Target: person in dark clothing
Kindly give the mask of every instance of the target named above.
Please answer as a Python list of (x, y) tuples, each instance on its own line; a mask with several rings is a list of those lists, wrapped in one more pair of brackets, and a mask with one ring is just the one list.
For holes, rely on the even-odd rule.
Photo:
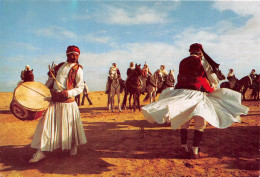
[(26, 65), (25, 68), (26, 69), (22, 71), (20, 76), (22, 81), (23, 82), (34, 81), (34, 78), (33, 69), (31, 70), (29, 65)]

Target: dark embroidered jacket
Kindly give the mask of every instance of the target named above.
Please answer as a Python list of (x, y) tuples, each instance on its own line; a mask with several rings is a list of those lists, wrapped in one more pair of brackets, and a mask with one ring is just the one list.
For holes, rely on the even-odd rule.
[(205, 72), (203, 67), (201, 63), (201, 59), (199, 57), (195, 56), (190, 56), (182, 60), (179, 66), (179, 71), (178, 78), (177, 76), (178, 81), (175, 87), (177, 89), (189, 89), (207, 92), (211, 92), (215, 89), (211, 87), (209, 81), (207, 80)]
[[(77, 83), (76, 82), (76, 78), (77, 72), (80, 67), (83, 69), (83, 68), (80, 64), (76, 63), (70, 70), (68, 74), (67, 83), (67, 90), (71, 90), (71, 89), (75, 88)], [(66, 62), (63, 62), (59, 64), (54, 68), (54, 72), (55, 78), (57, 74), (59, 69), (60, 69), (60, 67)]]

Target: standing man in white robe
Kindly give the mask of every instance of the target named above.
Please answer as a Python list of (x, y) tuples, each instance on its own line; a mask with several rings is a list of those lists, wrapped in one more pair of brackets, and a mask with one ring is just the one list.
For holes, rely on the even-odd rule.
[(38, 150), (29, 161), (29, 163), (37, 162), (46, 157), (44, 151), (52, 151), (58, 148), (70, 150), (70, 155), (77, 155), (77, 146), (84, 144), (87, 142), (84, 130), (80, 116), (79, 109), (74, 97), (82, 93), (84, 87), (83, 76), (83, 68), (78, 62), (80, 51), (77, 46), (69, 46), (66, 52), (67, 58), (67, 62), (61, 63), (54, 68), (54, 73), (53, 73), (56, 78), (51, 77), (47, 80), (46, 84), (51, 90), (52, 96), (52, 100), (49, 106), (44, 115), (40, 120), (36, 129), (31, 145), (32, 148), (36, 148)]

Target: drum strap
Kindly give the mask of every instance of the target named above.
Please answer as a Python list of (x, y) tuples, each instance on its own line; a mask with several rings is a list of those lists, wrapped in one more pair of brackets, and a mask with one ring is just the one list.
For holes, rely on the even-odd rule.
[(75, 101), (75, 98), (73, 97), (71, 97), (66, 100), (64, 101), (59, 102), (61, 103), (70, 103)]

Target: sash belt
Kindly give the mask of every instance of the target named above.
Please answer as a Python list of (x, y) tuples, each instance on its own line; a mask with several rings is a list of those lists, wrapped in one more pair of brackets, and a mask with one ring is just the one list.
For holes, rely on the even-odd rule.
[(75, 101), (75, 98), (73, 97), (71, 97), (67, 99), (62, 101), (54, 101), (55, 103), (59, 103), (57, 102), (62, 103), (71, 103)]

